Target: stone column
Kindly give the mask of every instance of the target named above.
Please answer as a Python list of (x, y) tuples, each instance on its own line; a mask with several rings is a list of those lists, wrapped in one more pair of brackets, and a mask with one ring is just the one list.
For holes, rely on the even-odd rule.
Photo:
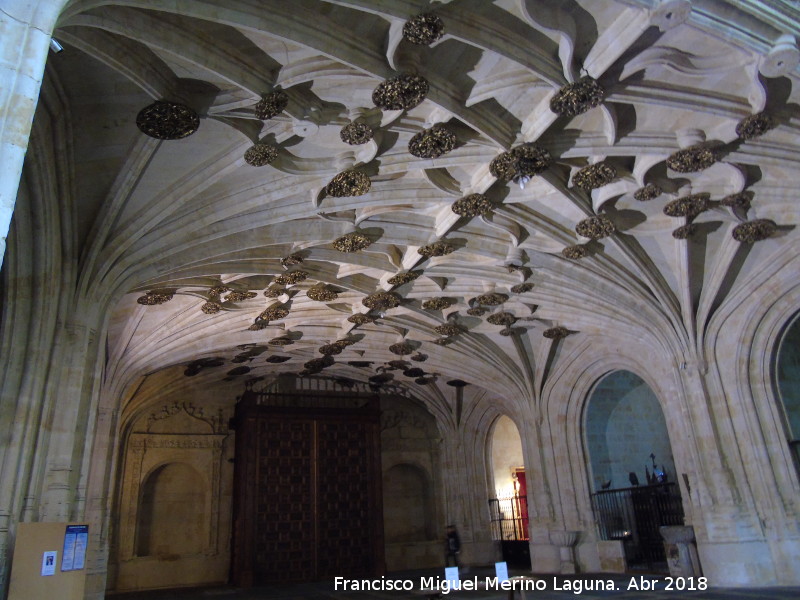
[(89, 523), (90, 549), (87, 558), (87, 575), (84, 600), (100, 600), (104, 599), (108, 573), (110, 516), (112, 512), (113, 480), (117, 471), (117, 409), (106, 397), (98, 409), (87, 490), (87, 500), (83, 520)]
[[(712, 363), (683, 364), (679, 370), (690, 431), (687, 441), (695, 454), (696, 469), (683, 482), (691, 502), (691, 520), (687, 516), (686, 523), (693, 526), (702, 570), (710, 585), (729, 586), (757, 585), (769, 582), (792, 583), (779, 576), (773, 551), (774, 543), (767, 539), (770, 518), (780, 519), (780, 511), (772, 509), (776, 504), (770, 498), (759, 499), (762, 490), (768, 491), (769, 487), (760, 485), (771, 468), (769, 463), (751, 459), (752, 464), (760, 464), (761, 473), (747, 473), (750, 468), (743, 459), (753, 450), (739, 441), (750, 436), (756, 449), (763, 441), (756, 442), (755, 418), (749, 423), (743, 419), (749, 411), (742, 403), (738, 393), (727, 381), (736, 382), (736, 362), (725, 356), (719, 356)], [(771, 398), (763, 398), (762, 402), (772, 402)]]
[(67, 0), (42, 0), (29, 2), (5, 2), (0, 13), (0, 105), (3, 109), (0, 115), (0, 266), (4, 256), (6, 241), (35, 110), (38, 98), (52, 31), (58, 16)]
[[(495, 558), (493, 542), (491, 538), (488, 509), (487, 510), (488, 492), (486, 487), (485, 474), (480, 470), (484, 463), (482, 449), (485, 446), (476, 439), (476, 431), (462, 427), (442, 431), (443, 482), (445, 493), (445, 511), (447, 523), (455, 524), (461, 537), (462, 546), (461, 559), (464, 564), (486, 564)], [(439, 536), (443, 540), (443, 532)]]
[(542, 421), (534, 415), (530, 416), (520, 424), (520, 433), (523, 443), (524, 461), (528, 483), (529, 545), (531, 561), (531, 572), (536, 573), (560, 573), (561, 561), (559, 550), (550, 540), (550, 531), (559, 526), (563, 527), (559, 502), (553, 498), (558, 495), (558, 488), (552, 484), (557, 476), (553, 444), (549, 436), (549, 428), (542, 428)]
[(44, 478), (44, 488), (41, 493), (39, 518), (44, 521), (64, 521), (83, 518), (78, 501), (78, 492), (83, 476), (85, 453), (91, 450), (91, 440), (87, 440), (87, 435), (93, 431), (96, 413), (93, 409), (94, 382), (98, 376), (98, 336), (96, 330), (85, 324), (85, 320), (77, 318), (72, 322), (65, 324), (58, 333), (53, 355), (60, 368), (55, 370), (48, 383), (48, 392), (56, 398), (68, 398), (69, 402), (57, 402), (51, 415)]

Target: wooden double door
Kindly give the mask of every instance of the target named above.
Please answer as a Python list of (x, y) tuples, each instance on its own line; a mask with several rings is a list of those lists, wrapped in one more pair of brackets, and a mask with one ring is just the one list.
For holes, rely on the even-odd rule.
[(239, 405), (235, 419), (236, 435), (234, 529), (231, 570), (233, 583), (246, 587), (271, 582), (314, 580), (337, 576), (375, 576), (383, 573), (384, 557), (381, 486), (379, 413), (376, 400), (358, 408), (295, 408), (263, 405), (245, 398)]

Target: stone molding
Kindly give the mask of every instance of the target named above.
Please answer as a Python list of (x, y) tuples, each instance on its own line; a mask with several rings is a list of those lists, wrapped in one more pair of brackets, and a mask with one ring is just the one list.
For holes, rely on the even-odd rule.
[[(177, 434), (173, 435), (155, 434), (133, 434), (129, 447), (136, 451), (143, 451), (149, 449), (163, 448), (186, 449), (205, 449), (209, 448), (220, 449), (224, 442), (226, 436), (210, 434), (206, 435), (190, 434)], [(144, 436), (140, 438), (137, 436)]]

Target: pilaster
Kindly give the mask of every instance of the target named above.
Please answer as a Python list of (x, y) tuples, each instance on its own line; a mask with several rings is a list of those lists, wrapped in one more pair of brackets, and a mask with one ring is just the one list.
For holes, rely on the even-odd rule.
[(486, 480), (486, 474), (482, 468), (485, 463), (483, 453), (485, 446), (485, 439), (477, 439), (475, 431), (470, 428), (466, 428), (462, 425), (443, 433), (443, 463), (442, 468), (445, 493), (445, 512), (447, 523), (455, 525), (462, 540), (462, 563), (467, 564), (484, 564), (494, 561), (494, 543), (491, 539), (488, 507), (488, 488)]
[(51, 35), (59, 14), (67, 0), (42, 0), (38, 2), (19, 2), (5, 3), (0, 14), (0, 106), (4, 107), (0, 116), (0, 266), (4, 256), (6, 240), (13, 211), (34, 114), (37, 103)]

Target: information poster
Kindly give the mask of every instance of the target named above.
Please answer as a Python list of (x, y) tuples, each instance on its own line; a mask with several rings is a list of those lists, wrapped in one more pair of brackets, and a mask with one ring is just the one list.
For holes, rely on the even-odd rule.
[(71, 525), (66, 527), (66, 532), (64, 538), (63, 552), (62, 556), (61, 571), (67, 571), (80, 570), (84, 569), (85, 565), (86, 552), (88, 543), (88, 525)]
[(43, 553), (41, 572), (41, 576), (51, 576), (55, 575), (55, 568), (57, 556), (57, 551), (47, 551)]

